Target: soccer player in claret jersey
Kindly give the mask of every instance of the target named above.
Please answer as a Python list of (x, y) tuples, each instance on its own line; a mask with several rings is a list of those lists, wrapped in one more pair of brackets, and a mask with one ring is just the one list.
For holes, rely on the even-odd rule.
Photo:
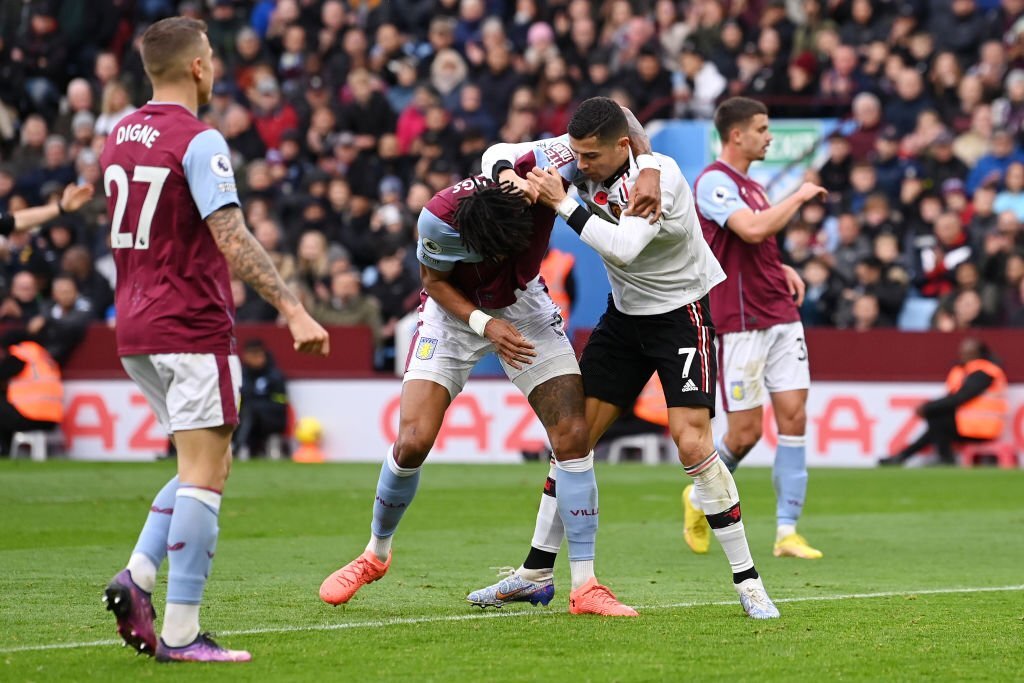
[[(805, 405), (810, 382), (807, 346), (795, 298), (802, 298), (803, 284), (796, 272), (781, 263), (776, 236), (805, 202), (827, 196), (826, 189), (808, 182), (776, 206), (771, 205), (763, 188), (746, 174), (752, 162), (764, 159), (771, 140), (767, 109), (761, 102), (736, 96), (720, 104), (715, 114), (715, 125), (723, 142), (720, 158), (707, 167), (695, 182), (696, 205), (704, 235), (729, 278), (711, 293), (711, 304), (720, 333), (718, 351), (723, 405), (727, 413), (728, 429), (716, 444), (721, 459), (732, 471), (759, 440), (762, 430), (762, 406), (767, 397), (772, 401), (779, 434), (772, 477), (777, 499), (777, 532), (773, 555), (817, 559), (823, 555), (795, 531), (804, 504), (808, 477), (805, 453)], [(689, 488), (683, 494), (685, 540), (695, 553), (707, 552), (710, 540), (697, 493)]]
[[(636, 616), (634, 609), (620, 603), (606, 587), (597, 582), (594, 572), (594, 549), (598, 515), (597, 488), (584, 413), (583, 389), (578, 365), (558, 311), (538, 274), (547, 248), (555, 214), (550, 208), (531, 206), (530, 197), (510, 182), (498, 184), (483, 176), (464, 180), (437, 193), (421, 212), (418, 222), (419, 241), (417, 250), (424, 290), (418, 330), (410, 346), (401, 399), (398, 437), (386, 455), (376, 489), (369, 545), (360, 556), (324, 579), (319, 595), (327, 604), (344, 604), (364, 585), (382, 578), (390, 567), (392, 537), (416, 494), (421, 468), (439, 432), (447, 408), (462, 389), (473, 367), (487, 352), (496, 351), (507, 375), (527, 398), (546, 429), (560, 473), (559, 515), (568, 539), (573, 589), (569, 611), (617, 616)], [(548, 604), (554, 595), (553, 587), (529, 594), (532, 604)]]
[[(593, 455), (588, 444), (580, 370), (560, 316), (539, 275), (556, 214), (549, 206), (533, 205), (537, 193), (524, 177), (534, 165), (532, 158), (502, 183), (494, 174), (468, 178), (437, 193), (419, 214), (417, 251), (424, 288), (418, 331), (410, 346), (400, 404), (399, 434), (385, 457), (376, 489), (369, 544), (361, 555), (326, 578), (320, 587), (320, 598), (333, 606), (348, 602), (362, 586), (382, 578), (390, 567), (392, 538), (417, 489), (420, 470), (440, 430), (445, 411), (464, 386), (473, 367), (487, 353), (496, 351), (507, 375), (528, 399), (546, 430), (552, 447), (562, 494), (553, 513), (568, 539), (572, 585), (570, 612), (618, 616), (637, 616), (594, 577), (594, 548), (598, 519), (597, 489), (593, 469)], [(657, 174), (650, 170), (637, 179), (632, 207), (639, 211), (658, 211)], [(549, 604), (555, 591), (550, 587), (515, 594), (535, 604)], [(549, 160), (552, 168), (574, 174), (571, 155)], [(649, 152), (647, 136), (637, 124), (636, 136), (626, 142)]]
[[(126, 568), (110, 580), (103, 597), (126, 644), (161, 661), (248, 662), (250, 653), (221, 648), (199, 628), (199, 607), (216, 547), (221, 496), (231, 463), (230, 439), (237, 422), (241, 370), (236, 352), (229, 268), (283, 314), (299, 352), (327, 355), (328, 334), (302, 309), (244, 223), (226, 140), (195, 117), (199, 107), (209, 101), (213, 82), (212, 51), (202, 22), (182, 17), (162, 20), (149, 27), (141, 39), (142, 62), (153, 85), (153, 100), (121, 120), (108, 136), (101, 158), (111, 224), (111, 242), (118, 273), (116, 293), (117, 343), (122, 362), (178, 448), (178, 474), (158, 492)], [(157, 571), (165, 557), (169, 560), (167, 602), (160, 639), (156, 638), (151, 597)]]
[[(484, 173), (510, 173), (534, 165), (527, 178), (538, 194), (538, 202), (556, 210), (590, 247), (602, 256), (612, 287), (608, 308), (595, 329), (581, 359), (590, 447), (637, 397), (655, 371), (662, 382), (669, 411), (669, 426), (686, 473), (693, 478), (701, 502), (730, 563), (734, 585), (745, 613), (756, 619), (778, 618), (779, 613), (766, 592), (750, 554), (741, 517), (739, 498), (733, 478), (714, 450), (710, 422), (714, 408), (716, 364), (712, 349), (715, 331), (707, 301), (708, 292), (726, 277), (701, 234), (690, 189), (674, 160), (660, 154), (638, 162), (627, 143), (630, 124), (618, 104), (602, 96), (584, 101), (570, 120), (567, 136), (539, 142), (496, 146), (484, 153)], [(554, 499), (561, 510), (564, 472), (551, 469), (542, 499), (531, 550), (522, 566), (501, 582), (470, 593), (466, 600), (475, 605), (496, 607), (552, 586), (552, 571), (563, 533), (560, 520), (548, 512)], [(641, 165), (659, 164), (663, 214), (659, 216), (632, 215), (625, 209)], [(569, 178), (585, 205), (566, 193)]]

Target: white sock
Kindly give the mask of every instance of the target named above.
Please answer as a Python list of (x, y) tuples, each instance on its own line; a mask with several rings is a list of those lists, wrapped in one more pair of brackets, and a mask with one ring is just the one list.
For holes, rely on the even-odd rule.
[[(543, 493), (541, 499), (535, 524), (535, 530), (530, 546), (544, 551), (557, 554), (560, 549), (564, 535), (564, 525), (558, 512), (557, 497)], [(557, 481), (557, 469), (553, 463), (549, 470), (548, 478), (553, 481)]]
[(699, 510), (701, 510), (701, 503), (697, 491), (697, 487), (695, 486), (690, 489), (690, 493), (689, 497), (691, 505), (692, 505)]
[(199, 634), (199, 605), (173, 603), (167, 602), (165, 610), (165, 614), (161, 637), (165, 644), (171, 647), (182, 647), (194, 641)]
[(572, 590), (576, 590), (592, 578), (595, 578), (594, 563), (594, 559), (586, 560), (570, 561), (570, 570), (571, 574)]
[[(714, 451), (704, 460), (696, 465), (684, 468), (694, 481), (694, 487), (701, 503), (700, 507), (705, 513), (714, 534), (726, 554), (734, 574), (750, 569), (754, 566), (740, 515), (739, 497), (732, 474)], [(730, 519), (717, 519), (721, 514), (731, 510), (737, 515), (734, 522)]]
[(128, 561), (127, 568), (130, 572), (133, 580), (141, 589), (152, 594), (155, 584), (157, 569), (149, 557), (141, 553), (133, 553)]
[(776, 541), (779, 541), (788, 536), (796, 533), (796, 524), (778, 524), (777, 530)]
[(536, 583), (544, 583), (553, 580), (553, 568), (530, 569), (520, 566), (515, 573), (520, 577), (528, 581)]
[(386, 562), (391, 549), (393, 536), (381, 537), (371, 534), (371, 538), (365, 549), (371, 552), (382, 562)]

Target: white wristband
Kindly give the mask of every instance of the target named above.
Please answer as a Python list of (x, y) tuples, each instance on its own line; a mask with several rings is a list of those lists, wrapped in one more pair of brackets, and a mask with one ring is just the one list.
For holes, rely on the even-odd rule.
[(556, 206), (556, 211), (560, 217), (567, 220), (580, 205), (572, 196), (567, 196)]
[(635, 161), (639, 170), (651, 169), (659, 171), (662, 169), (656, 157), (651, 154), (641, 154), (636, 157)]
[(492, 316), (485, 313), (479, 309), (475, 309), (470, 315), (468, 321), (469, 326), (479, 337), (485, 337), (485, 329), (488, 322), (492, 320)]

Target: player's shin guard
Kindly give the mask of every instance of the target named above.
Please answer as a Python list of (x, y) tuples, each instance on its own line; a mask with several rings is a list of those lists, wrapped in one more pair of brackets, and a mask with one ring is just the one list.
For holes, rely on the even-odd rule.
[(773, 482), (777, 499), (777, 522), (780, 527), (787, 525), (795, 526), (801, 514), (806, 496), (808, 476), (806, 465), (805, 436), (780, 435), (773, 467)]
[(749, 578), (757, 578), (757, 573), (748, 546), (742, 521), (739, 497), (732, 475), (719, 457), (717, 451), (713, 451), (710, 455), (698, 464), (685, 468), (686, 473), (693, 478), (696, 491), (709, 525), (723, 549), (732, 568), (734, 582), (738, 583)]
[(155, 584), (156, 573), (167, 555), (168, 537), (179, 481), (177, 475), (165, 484), (153, 500), (150, 510), (127, 566), (131, 573), (133, 581), (146, 592), (152, 592)]
[(177, 489), (167, 542), (169, 565), (167, 599), (167, 608), (162, 636), (167, 646), (180, 646), (191, 642), (199, 634), (198, 611), (215, 552), (219, 530), (218, 521), (221, 493), (216, 491), (183, 483)]
[(572, 584), (574, 590), (594, 576), (593, 562), (595, 554), (595, 544), (598, 525), (598, 492), (593, 466), (593, 452), (583, 458), (557, 462), (558, 480), (557, 508), (563, 524), (568, 544)]
[(386, 561), (390, 546), (390, 540), (397, 528), (401, 519), (415, 497), (420, 477), (420, 468), (404, 468), (399, 466), (394, 457), (392, 446), (389, 450), (381, 469), (377, 485), (373, 510), (371, 549), (382, 561)]

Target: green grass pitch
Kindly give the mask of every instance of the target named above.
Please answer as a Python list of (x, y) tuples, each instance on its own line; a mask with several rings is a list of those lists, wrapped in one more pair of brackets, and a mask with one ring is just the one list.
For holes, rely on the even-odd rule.
[[(116, 646), (112, 617), (100, 605), (101, 587), (126, 561), (152, 496), (173, 471), (173, 464), (0, 463), (0, 681), (250, 680), (255, 681), (567, 681), (1022, 680), (1024, 668), (1024, 472), (990, 470), (812, 471), (809, 503), (801, 529), (827, 556), (818, 562), (772, 558), (774, 502), (768, 469), (747, 469), (737, 473), (746, 527), (758, 568), (783, 614), (779, 621), (756, 622), (743, 616), (730, 583), (726, 560), (716, 543), (708, 556), (693, 556), (681, 541), (681, 467), (598, 464), (601, 499), (597, 575), (642, 615), (633, 621), (568, 615), (568, 573), (563, 552), (556, 571), (556, 598), (548, 609), (516, 604), (485, 612), (463, 603), (466, 592), (494, 581), (493, 566), (518, 564), (526, 553), (545, 466), (427, 466), (416, 501), (396, 537), (393, 567), (386, 578), (365, 588), (344, 608), (320, 604), (316, 590), (325, 575), (363, 550), (367, 537), (376, 465), (236, 464), (221, 516), (221, 534), (202, 623), (231, 647), (251, 649), (255, 661), (239, 665), (161, 665)], [(165, 583), (160, 579), (156, 604), (161, 611)]]

